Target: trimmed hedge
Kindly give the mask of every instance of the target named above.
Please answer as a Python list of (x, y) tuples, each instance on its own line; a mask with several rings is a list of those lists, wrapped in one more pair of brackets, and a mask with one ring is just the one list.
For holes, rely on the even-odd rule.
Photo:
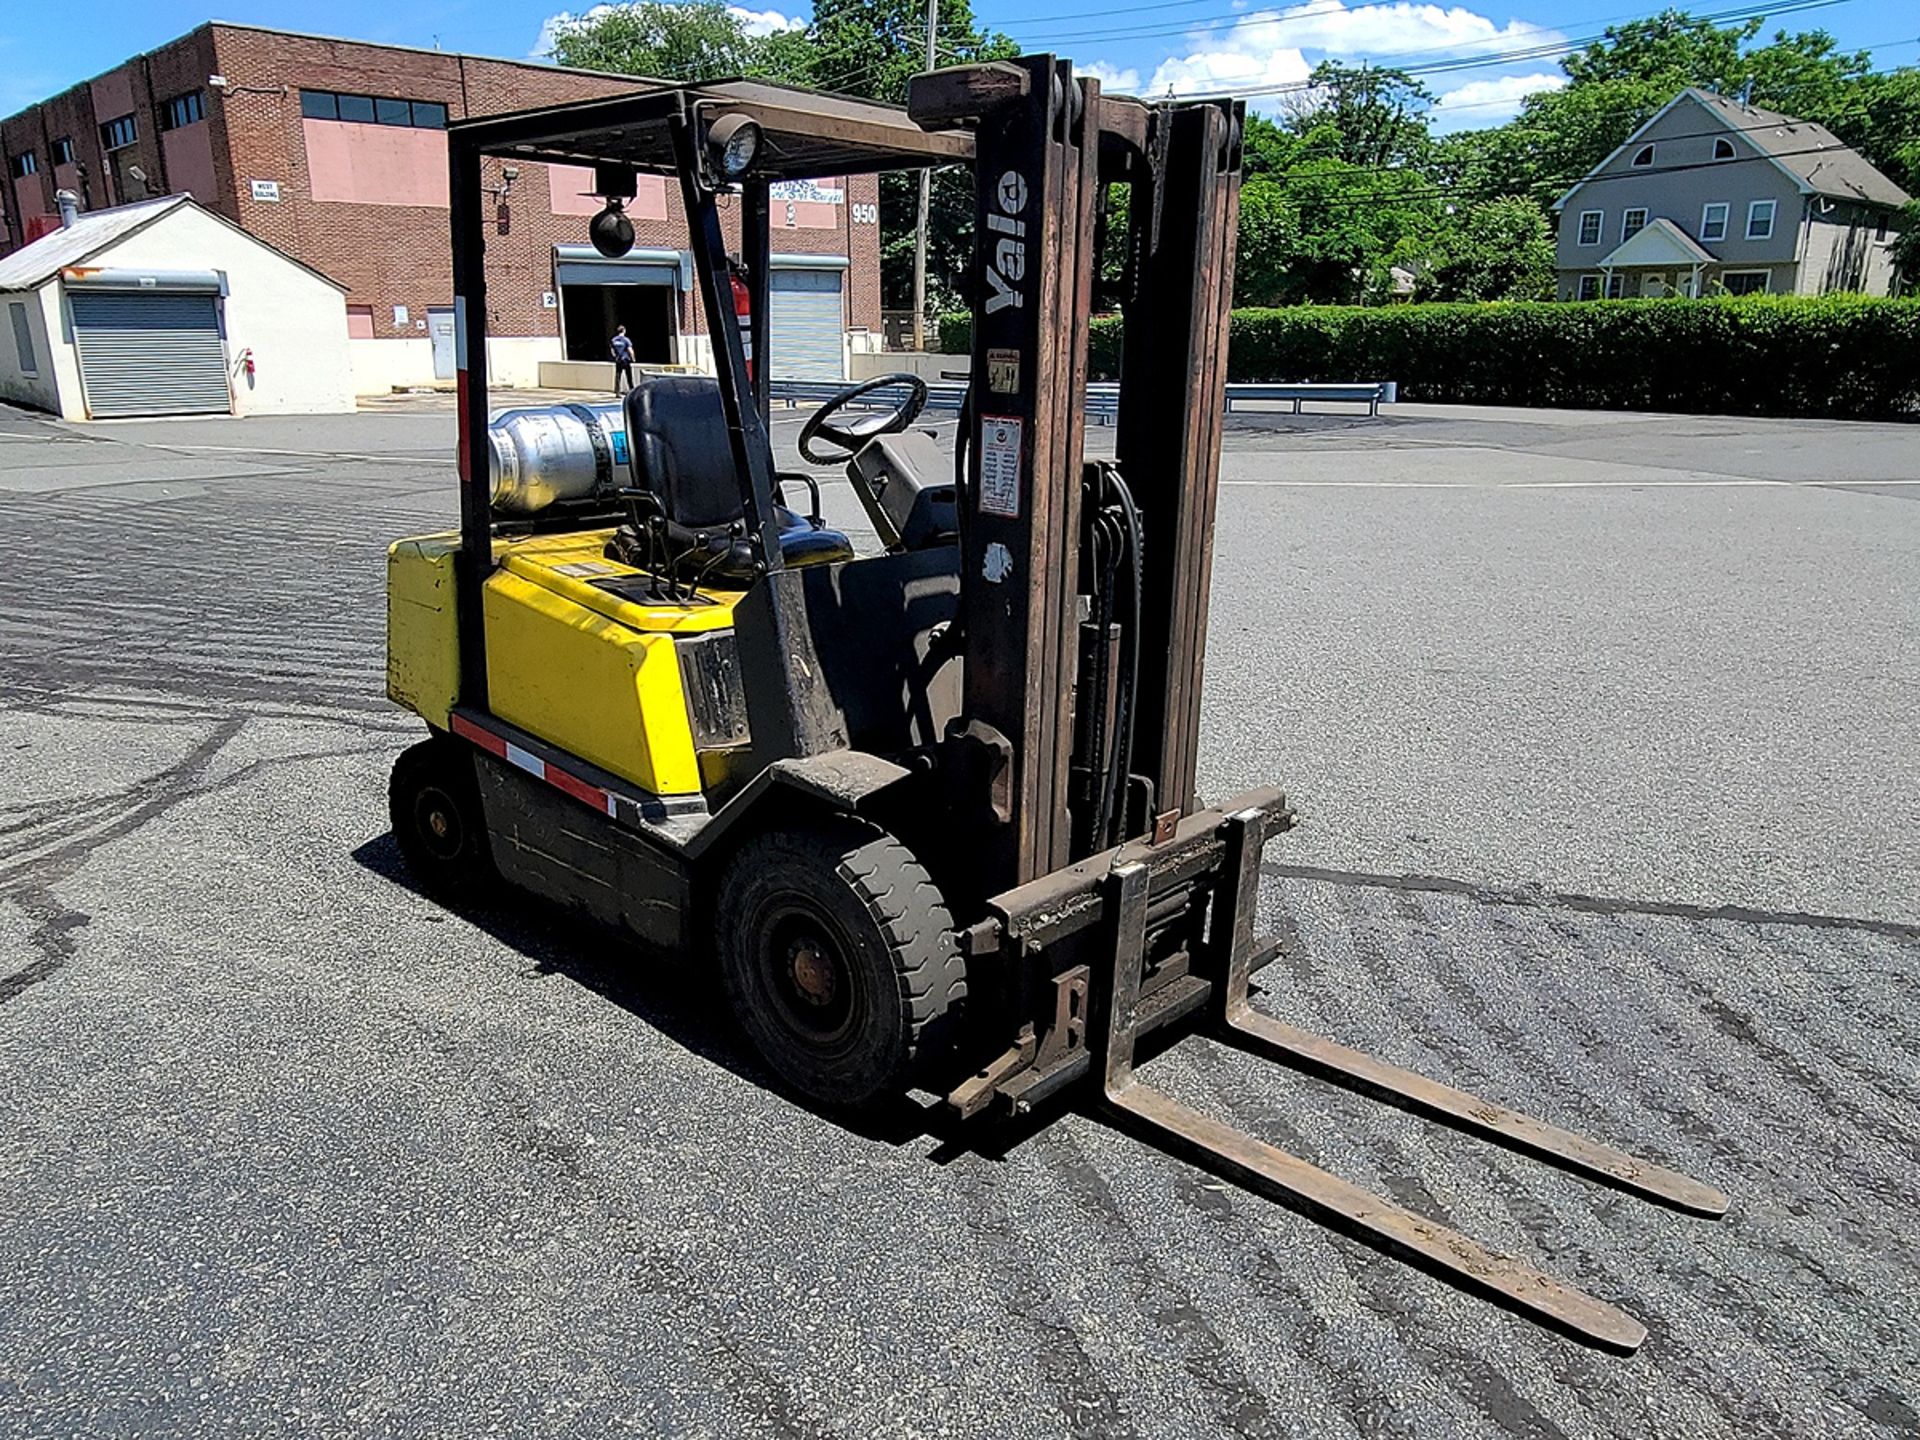
[[(1920, 301), (1838, 296), (1812, 298), (1753, 296), (1720, 299), (1406, 305), (1374, 308), (1306, 306), (1233, 312), (1228, 377), (1235, 381), (1395, 380), (1405, 401), (1861, 418), (1910, 418), (1920, 413)], [(1103, 317), (1092, 323), (1091, 365), (1097, 379), (1117, 374), (1121, 321)], [(943, 316), (939, 336), (951, 354), (966, 350), (968, 316)]]

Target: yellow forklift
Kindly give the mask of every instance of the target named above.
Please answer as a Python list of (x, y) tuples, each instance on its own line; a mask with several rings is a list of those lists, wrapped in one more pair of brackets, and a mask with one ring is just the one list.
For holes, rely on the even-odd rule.
[[(903, 108), (747, 81), (680, 86), (457, 123), (449, 127), (460, 410), (460, 531), (399, 541), (389, 552), (389, 692), (432, 731), (395, 764), (390, 807), (399, 847), (422, 886), (454, 896), (501, 879), (668, 950), (710, 957), (738, 1023), (780, 1080), (824, 1106), (853, 1108), (932, 1088), (959, 1117), (1021, 1114), (1074, 1086), (1149, 1141), (1592, 1346), (1630, 1353), (1646, 1331), (1622, 1312), (1166, 1097), (1133, 1073), (1142, 1036), (1191, 1028), (1666, 1206), (1718, 1217), (1728, 1200), (1701, 1183), (1280, 1023), (1250, 1006), (1250, 978), (1279, 948), (1255, 926), (1262, 852), (1294, 819), (1278, 789), (1201, 804), (1195, 779), (1243, 118), (1238, 102), (1149, 103), (1111, 95), (1052, 56), (919, 75)], [(775, 183), (934, 166), (968, 166), (976, 189), (970, 385), (951, 464), (916, 427), (927, 387), (908, 374), (848, 386), (809, 418), (799, 439), (808, 460), (841, 462), (880, 542), (863, 556), (824, 518), (811, 476), (777, 472), (769, 436), (769, 205)], [(634, 243), (623, 208), (641, 173), (671, 177), (684, 208), (714, 375), (646, 375), (618, 407), (562, 406), (490, 419), (485, 371), (487, 162), (591, 166), (604, 205), (587, 234), (609, 256)], [(1125, 311), (1115, 460), (1092, 463), (1082, 453), (1089, 315), (1097, 305)], [(1123, 265), (1101, 271), (1113, 186), (1125, 187)]]

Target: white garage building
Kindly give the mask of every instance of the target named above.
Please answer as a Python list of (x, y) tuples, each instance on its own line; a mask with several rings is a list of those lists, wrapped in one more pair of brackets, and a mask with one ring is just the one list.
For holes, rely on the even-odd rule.
[(344, 288), (180, 194), (75, 216), (66, 224), (0, 261), (0, 396), (72, 419), (188, 414), (323, 413), (354, 409)]

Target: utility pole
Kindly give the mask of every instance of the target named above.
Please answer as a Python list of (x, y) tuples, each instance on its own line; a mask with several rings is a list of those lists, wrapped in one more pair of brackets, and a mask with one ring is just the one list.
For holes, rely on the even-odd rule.
[[(926, 349), (925, 336), (927, 236), (929, 220), (931, 170), (922, 168), (919, 177), (914, 273), (912, 339), (914, 352), (923, 354)], [(936, 39), (938, 0), (927, 0), (925, 69), (930, 71), (936, 68)]]

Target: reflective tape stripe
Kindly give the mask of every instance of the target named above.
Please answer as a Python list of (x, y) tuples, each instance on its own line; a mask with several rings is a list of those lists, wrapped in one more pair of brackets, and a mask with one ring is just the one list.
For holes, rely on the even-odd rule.
[(450, 721), (454, 733), (573, 798), (618, 819), (617, 799), (612, 793), (542, 759), (537, 755), (463, 716), (455, 714)]

